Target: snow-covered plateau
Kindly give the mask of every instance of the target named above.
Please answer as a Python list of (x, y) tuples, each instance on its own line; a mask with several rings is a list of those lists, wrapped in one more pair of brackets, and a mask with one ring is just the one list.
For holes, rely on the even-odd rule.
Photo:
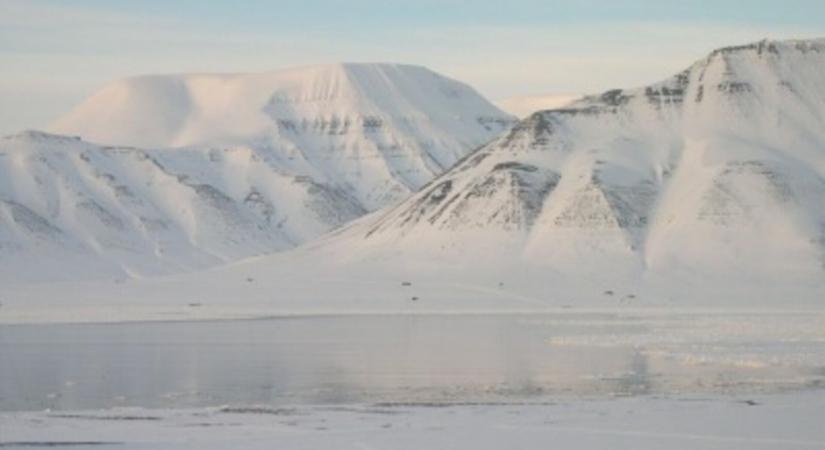
[(293, 247), (374, 210), (396, 203), (512, 124), (513, 118), (497, 109), (468, 86), (417, 66), (390, 64), (338, 64), (247, 75), (195, 75), (145, 76), (113, 83), (56, 122), (50, 131), (68, 133), (73, 137), (30, 131), (0, 139), (0, 281), (8, 282), (128, 278), (190, 271)]

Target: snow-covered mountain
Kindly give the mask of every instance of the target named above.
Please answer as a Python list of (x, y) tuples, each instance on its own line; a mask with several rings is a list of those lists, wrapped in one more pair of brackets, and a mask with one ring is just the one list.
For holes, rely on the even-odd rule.
[(338, 64), (300, 68), (267, 73), (236, 75), (183, 75), (147, 76), (123, 80), (106, 87), (59, 120), (50, 128), (53, 133), (79, 136), (87, 141), (105, 144), (156, 148), (201, 147), (205, 146), (227, 148), (244, 147), (271, 154), (284, 171), (313, 177), (317, 181), (329, 181), (344, 187), (370, 210), (399, 200), (451, 166), (458, 159), (510, 126), (513, 119), (490, 103), (469, 86), (418, 66), (394, 64)]
[(141, 77), (118, 82), (102, 90), (56, 123), (53, 131), (80, 137), (26, 131), (0, 140), (0, 269), (10, 277), (50, 278), (54, 275), (67, 278), (155, 274), (203, 267), (292, 247), (372, 211), (399, 201), (512, 124), (512, 119), (467, 86), (420, 67), (388, 64), (342, 64), (251, 75), (193, 75)]
[[(99, 320), (178, 317), (256, 317), (283, 313), (463, 311), (533, 311), (549, 307), (563, 308), (633, 306), (821, 308), (825, 284), (825, 40), (758, 43), (720, 49), (664, 82), (637, 89), (615, 90), (585, 98), (565, 108), (535, 113), (466, 157), (403, 202), (369, 214), (299, 248), (206, 270), (120, 283), (3, 285), (10, 299), (3, 306), (5, 317), (54, 319), (55, 297), (68, 290), (67, 305), (85, 305), (85, 314), (98, 314)], [(132, 155), (154, 176), (129, 188), (139, 192), (167, 182), (181, 185), (154, 196), (158, 208), (174, 209), (181, 203), (162, 193), (178, 192), (193, 199), (170, 228), (194, 241), (192, 230), (200, 231), (199, 210), (237, 204), (248, 195), (248, 187), (227, 175), (249, 167), (260, 184), (271, 175), (229, 151), (164, 150), (152, 152), (114, 148), (102, 150), (95, 160), (108, 153)], [(60, 233), (49, 204), (25, 198), (11, 202), (3, 198), (3, 248), (9, 248), (8, 229), (37, 243)], [(10, 184), (60, 192), (47, 198), (71, 198), (72, 191), (34, 186), (51, 186), (52, 168), (35, 177), (25, 171)], [(58, 164), (23, 147), (12, 157), (7, 149), (0, 158), (7, 174), (16, 161), (35, 161), (47, 168)], [(83, 177), (94, 176), (81, 156), (86, 144), (71, 140), (77, 156), (54, 158), (84, 168)], [(100, 174), (99, 190), (124, 191), (107, 173), (126, 180), (113, 166)], [(182, 162), (191, 152), (237, 162), (229, 165)], [(246, 212), (264, 221), (265, 203)], [(85, 210), (100, 210), (78, 198), (69, 203)], [(46, 266), (54, 253), (45, 251), (34, 263)], [(203, 178), (202, 167), (221, 172), (221, 177)], [(106, 213), (95, 212), (96, 224), (108, 221)], [(246, 232), (222, 234), (243, 240)], [(221, 180), (205, 188), (202, 179)], [(264, 227), (268, 240), (279, 237)], [(272, 190), (256, 188), (263, 198)], [(178, 176), (185, 166), (190, 177)]]
[(62, 134), (78, 135), (87, 140), (108, 144), (153, 147), (174, 147), (198, 145), (234, 145), (256, 140), (278, 138), (300, 143), (300, 134), (316, 134), (322, 136), (361, 135), (377, 144), (384, 143), (378, 139), (387, 133), (403, 130), (424, 141), (421, 145), (462, 139), (452, 136), (460, 130), (474, 138), (479, 125), (496, 124), (508, 118), (470, 87), (419, 66), (381, 63), (342, 63), (249, 74), (199, 74), (144, 76), (121, 80), (107, 86), (54, 123), (50, 131)]
[(330, 252), (348, 260), (403, 259), (401, 266), (484, 267), (500, 268), (525, 267), (550, 281), (554, 272), (564, 280), (657, 279), (696, 275), (726, 281), (794, 279), (822, 285), (825, 280), (825, 71), (825, 40), (768, 42), (719, 49), (668, 80), (638, 89), (614, 90), (580, 100), (565, 108), (535, 113), (466, 158), (403, 203), (326, 240)]

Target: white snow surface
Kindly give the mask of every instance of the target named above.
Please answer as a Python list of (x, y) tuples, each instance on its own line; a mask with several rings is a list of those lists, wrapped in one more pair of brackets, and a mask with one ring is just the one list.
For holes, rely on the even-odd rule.
[[(196, 409), (117, 408), (91, 411), (56, 410), (0, 412), (0, 447), (163, 449), (285, 448), (306, 449), (510, 448), (651, 449), (824, 449), (821, 341), (825, 291), (825, 157), (825, 40), (766, 42), (718, 50), (668, 81), (644, 88), (613, 91), (528, 117), (399, 204), (380, 210), (439, 172), (506, 121), (468, 120), (484, 130), (451, 149), (390, 158), (386, 146), (360, 147), (374, 121), (320, 113), (305, 104), (307, 122), (260, 122), (260, 105), (291, 105), (288, 95), (237, 110), (237, 121), (216, 115), (235, 114), (224, 86), (244, 77), (200, 76), (148, 78), (126, 82), (93, 101), (60, 122), (102, 133), (105, 146), (70, 137), (30, 132), (3, 139), (0, 153), (0, 323), (163, 321), (302, 315), (363, 314), (516, 314), (560, 331), (553, 339), (533, 342), (587, 356), (582, 348), (629, 348), (649, 357), (646, 364), (631, 362), (626, 374), (632, 382), (639, 373), (671, 389), (625, 398), (575, 395), (447, 403), (235, 404)], [(246, 256), (289, 248), (348, 221), (347, 225), (300, 248), (238, 261)], [(117, 134), (143, 139), (146, 150), (124, 145)], [(308, 104), (335, 83), (320, 75), (326, 88), (309, 89)], [(516, 351), (508, 357), (518, 370), (528, 365)], [(720, 373), (760, 374), (750, 380), (714, 375)], [(417, 336), (429, 345), (445, 345), (438, 336)], [(127, 120), (131, 110), (159, 122)], [(589, 381), (605, 379), (597, 360)], [(358, 151), (343, 143), (355, 133)], [(585, 323), (583, 333), (564, 330)]]
[(468, 86), (419, 66), (383, 63), (341, 63), (250, 74), (197, 74), (144, 76), (122, 80), (107, 86), (54, 123), (49, 131), (62, 134), (78, 135), (87, 140), (106, 144), (151, 147), (175, 147), (199, 145), (242, 145), (260, 140), (281, 146), (291, 144), (304, 151), (355, 152), (351, 147), (366, 146), (360, 151), (367, 152), (385, 146), (397, 151), (428, 150), (418, 157), (428, 165), (447, 166), (467, 151), (458, 144), (477, 145), (477, 141), (489, 137), (489, 128), (497, 131), (512, 120)]
[(5, 448), (41, 448), (75, 444), (70, 448), (109, 449), (272, 449), (398, 449), (447, 448), (479, 450), (508, 448), (535, 449), (557, 448), (588, 450), (612, 449), (727, 450), (790, 449), (824, 449), (825, 441), (821, 413), (825, 406), (825, 396), (822, 391), (762, 396), (694, 396), (644, 397), (592, 400), (557, 399), (545, 404), (492, 404), (436, 405), (419, 404), (302, 406), (276, 408), (265, 406), (229, 406), (192, 410), (117, 409), (101, 411), (57, 411), (0, 413), (1, 443)]
[(599, 290), (650, 291), (645, 297), (664, 302), (678, 298), (699, 303), (773, 302), (788, 305), (802, 301), (822, 305), (825, 291), (825, 165), (825, 40), (764, 42), (718, 50), (672, 78), (644, 88), (612, 91), (582, 99), (566, 108), (535, 113), (440, 176), (400, 205), (366, 218), (303, 250), (322, 253), (325, 259), (338, 258), (338, 264), (396, 266), (401, 273), (416, 271), (457, 281), (474, 279), (491, 288), (500, 280), (509, 288), (526, 290), (535, 298), (567, 298), (574, 304)]
[(113, 83), (60, 120), (53, 129), (82, 138), (30, 131), (0, 139), (0, 281), (101, 279), (136, 277), (194, 270), (293, 247), (365, 214), (403, 199), (472, 150), (504, 130), (513, 120), (467, 86), (421, 67), (390, 64), (339, 64), (248, 75), (193, 75), (140, 77)]
[[(109, 277), (105, 282), (6, 283), (1, 315), (5, 321), (127, 320), (131, 317), (253, 317), (261, 315), (341, 312), (524, 311), (573, 308), (715, 308), (822, 309), (825, 290), (825, 213), (820, 204), (825, 195), (825, 78), (825, 40), (768, 41), (717, 50), (674, 77), (651, 86), (586, 97), (566, 108), (536, 113), (465, 158), (400, 204), (371, 213), (299, 249), (242, 261), (212, 270), (143, 280)], [(211, 305), (194, 313), (185, 307), (187, 302)], [(76, 306), (72, 313), (58, 312), (55, 305)]]

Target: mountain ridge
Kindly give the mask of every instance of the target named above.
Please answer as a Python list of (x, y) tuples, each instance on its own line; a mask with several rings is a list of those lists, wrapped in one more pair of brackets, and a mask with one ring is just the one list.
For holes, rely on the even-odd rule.
[[(115, 83), (79, 107), (78, 129), (61, 130), (78, 138), (31, 131), (0, 140), (0, 238), (2, 270), (8, 278), (137, 277), (193, 270), (293, 247), (371, 211), (400, 200), (471, 150), (499, 132), (513, 120), (465, 85), (416, 66), (351, 64), (343, 66), (318, 66), (293, 72), (245, 76), (182, 76), (189, 81), (167, 76), (146, 76)], [(90, 143), (85, 129), (121, 136), (107, 144)], [(57, 255), (56, 267), (25, 270), (51, 254)], [(136, 136), (150, 136), (163, 146), (143, 146), (130, 141)], [(32, 224), (49, 224), (50, 236), (35, 232)], [(29, 258), (27, 264), (14, 265), (9, 261)]]
[[(439, 99), (427, 94), (440, 93), (442, 98), (460, 100), (464, 96), (492, 120), (507, 117), (485, 100), (471, 87), (438, 74), (422, 66), (392, 63), (335, 63), (255, 73), (145, 75), (116, 81), (106, 86), (57, 121), (49, 130), (57, 133), (80, 135), (85, 139), (106, 144), (158, 147), (175, 147), (233, 142), (231, 132), (237, 126), (235, 112), (224, 110), (227, 105), (242, 109), (243, 118), (256, 122), (250, 133), (277, 132), (285, 128), (265, 129), (272, 120), (288, 120), (279, 116), (289, 112), (290, 105), (305, 106), (298, 114), (318, 114), (327, 119), (340, 118), (352, 110), (362, 112), (367, 117), (372, 111), (386, 116), (408, 114), (421, 117), (421, 113), (412, 108), (400, 107)], [(143, 105), (173, 114), (174, 119), (164, 118), (164, 122), (171, 122), (181, 128), (185, 127), (180, 116), (215, 115), (222, 120), (214, 122), (219, 130), (188, 135), (186, 129), (146, 139), (119, 123), (122, 129), (103, 132), (96, 123), (111, 116), (135, 114), (130, 109), (140, 109)], [(155, 88), (167, 90), (162, 93), (176, 101), (169, 105), (164, 104), (162, 98), (148, 98), (148, 105), (140, 104), (131, 94)], [(430, 108), (425, 111), (436, 116), (442, 115), (437, 108)], [(443, 108), (449, 114), (456, 114), (455, 108)], [(92, 122), (89, 128), (84, 128), (80, 122)], [(228, 132), (229, 136), (221, 136), (220, 132)], [(437, 107), (445, 106), (443, 100)], [(474, 113), (478, 111), (459, 111)]]
[(613, 90), (585, 97), (563, 108), (534, 113), (447, 171), (403, 203), (350, 231), (349, 238), (330, 245), (347, 247), (345, 260), (379, 258), (384, 254), (404, 254), (413, 259), (448, 261), (453, 264), (482, 259), (491, 264), (527, 264), (575, 274), (616, 270), (631, 278), (687, 271), (730, 273), (736, 278), (783, 275), (822, 278), (825, 265), (825, 219), (818, 206), (825, 194), (825, 82), (820, 75), (825, 65), (825, 40), (764, 41), (718, 49), (674, 76), (645, 87)]

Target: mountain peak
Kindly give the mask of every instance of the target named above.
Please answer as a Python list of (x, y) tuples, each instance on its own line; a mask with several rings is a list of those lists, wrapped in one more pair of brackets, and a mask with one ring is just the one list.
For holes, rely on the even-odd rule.
[(356, 72), (360, 70), (392, 71), (401, 72), (407, 71), (410, 72), (426, 72), (437, 75), (435, 72), (421, 65), (402, 63), (375, 61), (376, 62), (368, 61), (359, 62), (347, 61), (338, 61), (340, 62), (329, 63), (313, 64), (293, 67), (275, 71), (271, 71), (268, 73), (274, 73), (290, 71), (297, 72), (303, 72), (322, 71), (333, 72), (337, 71), (344, 72)]
[[(513, 120), (466, 85), (417, 66), (377, 63), (344, 63), (251, 74), (190, 74), (141, 76), (113, 82), (58, 121), (52, 130), (84, 139), (31, 131), (0, 140), (0, 248), (12, 250), (0, 255), (0, 278), (135, 276), (193, 269), (293, 247), (376, 209), (400, 201), (471, 151), (506, 129)], [(55, 266), (21, 274), (19, 260), (35, 261), (46, 251)]]
[(825, 193), (825, 167), (822, 156), (825, 145), (825, 39), (802, 41), (764, 41), (716, 50), (704, 59), (664, 81), (640, 88), (616, 89), (587, 97), (563, 108), (537, 112), (463, 160), (406, 201), (371, 222), (352, 229), (353, 243), (333, 241), (332, 245), (347, 245), (349, 255), (361, 240), (375, 242), (360, 247), (361, 252), (376, 253), (383, 262), (394, 254), (453, 260), (459, 268), (494, 254), (493, 269), (527, 266), (601, 278), (624, 276), (667, 277), (677, 273), (728, 274), (746, 279), (757, 275), (789, 279), (821, 280), (825, 259), (825, 217), (819, 205)]
[(777, 54), (783, 51), (792, 50), (807, 52), (812, 51), (821, 52), (825, 52), (825, 38), (778, 40), (765, 38), (761, 40), (739, 45), (735, 45), (717, 48), (709, 54), (709, 59), (720, 54), (753, 53), (759, 54), (770, 53)]
[[(788, 102), (788, 94), (808, 97), (806, 104), (812, 99), (824, 99), (825, 86), (816, 74), (821, 70), (825, 56), (825, 39), (793, 40), (766, 40), (740, 45), (724, 47), (712, 51), (683, 71), (660, 82), (639, 88), (613, 89), (599, 94), (586, 96), (563, 107), (547, 110), (548, 114), (559, 116), (577, 116), (610, 115), (618, 112), (633, 114), (646, 112), (654, 116), (669, 114), (693, 116), (694, 122), (701, 122), (708, 126), (738, 126), (734, 124), (714, 122), (706, 118), (723, 109), (735, 116), (742, 118), (755, 108), (761, 107), (758, 102)], [(799, 119), (809, 123), (820, 116), (805, 113), (807, 117)], [(789, 112), (796, 115), (802, 112)]]
[(232, 145), (264, 140), (302, 123), (418, 121), (430, 118), (436, 121), (451, 121), (464, 128), (478, 126), (478, 120), (490, 122), (511, 120), (509, 116), (484, 99), (471, 87), (419, 66), (385, 63), (340, 63), (301, 67), (270, 72), (246, 74), (201, 74), (149, 75), (117, 81), (107, 86), (54, 123), (50, 130), (58, 133), (79, 135), (92, 142), (150, 147), (174, 147), (196, 145)]

